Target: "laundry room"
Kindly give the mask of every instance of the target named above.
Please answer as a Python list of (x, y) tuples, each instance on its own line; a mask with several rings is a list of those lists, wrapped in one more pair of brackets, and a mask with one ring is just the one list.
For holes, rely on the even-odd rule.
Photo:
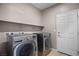
[(78, 28), (79, 20), (79, 3), (0, 3), (0, 56), (79, 56), (79, 39), (78, 41), (79, 36), (77, 35), (79, 35), (78, 31), (79, 27)]

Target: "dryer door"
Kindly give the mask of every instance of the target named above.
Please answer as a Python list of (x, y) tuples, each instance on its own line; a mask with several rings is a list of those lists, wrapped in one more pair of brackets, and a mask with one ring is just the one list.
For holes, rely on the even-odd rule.
[(27, 43), (23, 44), (18, 44), (14, 49), (14, 56), (33, 56), (34, 51), (34, 47), (32, 43)]

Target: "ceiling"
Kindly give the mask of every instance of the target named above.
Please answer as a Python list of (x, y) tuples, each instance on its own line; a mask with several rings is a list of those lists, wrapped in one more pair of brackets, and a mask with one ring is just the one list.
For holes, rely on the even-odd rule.
[(57, 3), (32, 3), (32, 5), (40, 10), (43, 10), (47, 8), (56, 4)]

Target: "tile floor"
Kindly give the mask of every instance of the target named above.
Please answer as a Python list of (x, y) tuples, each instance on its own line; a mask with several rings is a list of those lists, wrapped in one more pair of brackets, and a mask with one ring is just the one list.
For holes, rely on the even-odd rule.
[(53, 50), (46, 56), (69, 56), (65, 54), (54, 50)]

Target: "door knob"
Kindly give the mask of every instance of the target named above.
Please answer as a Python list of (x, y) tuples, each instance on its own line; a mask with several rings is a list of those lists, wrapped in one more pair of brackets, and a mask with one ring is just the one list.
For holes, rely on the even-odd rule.
[(60, 32), (58, 32), (58, 36), (60, 37)]

